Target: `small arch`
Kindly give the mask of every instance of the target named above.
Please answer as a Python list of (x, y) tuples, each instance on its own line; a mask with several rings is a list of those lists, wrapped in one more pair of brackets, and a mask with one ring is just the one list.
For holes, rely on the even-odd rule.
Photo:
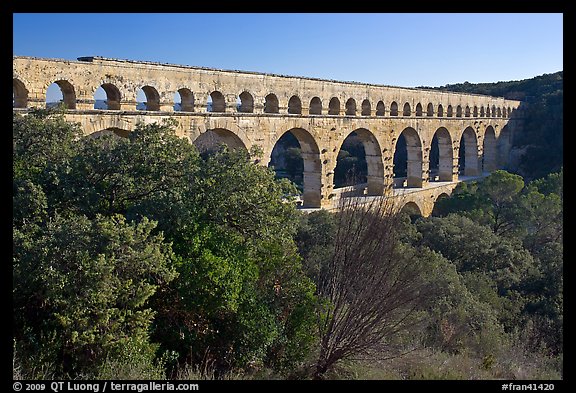
[(438, 106), (437, 117), (443, 117), (443, 107), (440, 103)]
[(462, 109), (461, 105), (458, 105), (456, 109), (456, 117), (462, 117)]
[(351, 116), (355, 116), (356, 114), (356, 101), (352, 98), (351, 98), (347, 100), (345, 107), (346, 107), (345, 114)]
[(160, 96), (157, 90), (151, 86), (147, 85), (140, 88), (137, 93), (137, 104), (136, 109), (138, 110), (155, 111), (159, 111), (160, 107)]
[(447, 110), (447, 114), (446, 112), (447, 117), (452, 117), (453, 115), (453, 109), (451, 105), (448, 105)]
[(475, 106), (473, 108), (473, 117), (478, 117), (478, 108), (479, 107)]
[(46, 95), (46, 107), (49, 108), (58, 105), (59, 102), (62, 102), (67, 109), (76, 109), (76, 99), (75, 90), (72, 84), (65, 80), (58, 80), (53, 83), (48, 87)]
[(320, 98), (318, 97), (313, 97), (310, 102), (309, 113), (309, 114), (314, 115), (321, 115), (322, 113), (322, 103)]
[(207, 112), (218, 112), (220, 113), (225, 112), (226, 106), (224, 95), (221, 92), (217, 91), (213, 91), (209, 96), (207, 102)]
[(492, 117), (496, 117), (496, 108), (494, 104), (492, 107), (492, 112), (491, 110), (492, 116)]
[(403, 116), (411, 116), (411, 108), (409, 103), (405, 103), (403, 107)]
[(340, 100), (336, 97), (332, 97), (329, 102), (329, 115), (340, 115)]
[(415, 114), (417, 116), (422, 116), (422, 106), (419, 102), (416, 107)]
[(245, 113), (253, 113), (254, 109), (254, 101), (253, 97), (249, 92), (245, 91), (243, 91), (239, 96), (238, 98), (240, 102), (238, 108), (238, 112)]
[(497, 110), (497, 117), (500, 117), (498, 118), (502, 117), (502, 112), (500, 107), (498, 107)]
[(486, 108), (486, 117), (490, 117), (491, 115), (490, 107), (488, 105)]
[(385, 114), (385, 106), (382, 100), (377, 103), (376, 110), (376, 116), (384, 116)]
[(432, 117), (434, 114), (434, 107), (432, 103), (429, 103), (427, 106), (427, 115), (428, 117)]
[(276, 95), (272, 93), (269, 93), (265, 98), (264, 109), (264, 113), (279, 113), (279, 104), (278, 99)]
[(289, 99), (288, 106), (288, 114), (301, 114), (302, 112), (302, 107), (300, 98), (298, 96), (294, 95)]
[(28, 91), (25, 86), (23, 82), (13, 77), (13, 108), (26, 108), (28, 101)]
[(509, 118), (511, 114), (511, 109), (509, 106), (507, 109), (507, 117)]
[(471, 113), (470, 108), (468, 105), (465, 108), (465, 117), (470, 117)]
[(361, 106), (361, 115), (364, 116), (370, 116), (371, 114), (371, 104), (369, 100), (368, 99), (364, 99)]
[(411, 216), (422, 216), (421, 210), (419, 206), (414, 202), (413, 201), (408, 201), (402, 208), (400, 212), (405, 213)]
[(190, 89), (186, 88), (181, 88), (174, 93), (174, 111), (190, 112), (194, 112), (194, 94)]
[(228, 129), (220, 128), (213, 128), (215, 129), (210, 129), (198, 136), (193, 142), (200, 152), (207, 153), (218, 150), (223, 143), (230, 149), (243, 149), (247, 151), (246, 145), (244, 143), (237, 135)]
[(485, 115), (485, 111), (484, 106), (481, 106), (480, 109), (480, 117), (484, 117)]
[(390, 116), (398, 116), (398, 105), (394, 100), (391, 104), (390, 111)]

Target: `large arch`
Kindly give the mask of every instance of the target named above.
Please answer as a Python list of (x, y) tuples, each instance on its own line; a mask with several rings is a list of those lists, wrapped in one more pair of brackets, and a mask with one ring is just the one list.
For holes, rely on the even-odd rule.
[(197, 137), (193, 142), (200, 152), (208, 152), (217, 150), (223, 143), (230, 149), (243, 149), (248, 150), (247, 147), (242, 140), (233, 132), (227, 129), (221, 128), (215, 128), (213, 129), (209, 129)]
[(298, 96), (294, 95), (289, 99), (288, 106), (288, 114), (301, 114), (302, 112), (302, 107), (300, 98)]
[(317, 144), (314, 138), (307, 130), (300, 128), (293, 128), (283, 133), (275, 142), (274, 147), (286, 133), (290, 133), (296, 138), (300, 146), (303, 163), (303, 207), (321, 207), (322, 168), (320, 157), (320, 152)]
[[(416, 130), (411, 127), (407, 127), (402, 132), (396, 141), (394, 149), (394, 187), (403, 187), (403, 179), (405, 174), (407, 187), (422, 187), (423, 183), (422, 178), (422, 170), (423, 166), (422, 157), (422, 144), (419, 136)], [(399, 177), (402, 181), (398, 181)]]
[(264, 113), (279, 113), (279, 103), (278, 99), (276, 95), (272, 93), (269, 93), (265, 98), (264, 109)]
[(478, 155), (478, 144), (476, 134), (472, 127), (467, 127), (462, 134), (460, 139), (459, 156), (459, 173), (465, 176), (478, 176), (480, 173), (480, 161)]
[[(66, 80), (59, 80), (52, 83), (58, 86), (62, 95), (62, 101), (66, 108), (67, 109), (76, 109), (76, 95), (75, 90), (72, 84)], [(50, 106), (48, 101), (46, 101), (46, 106), (48, 107)], [(48, 93), (46, 99), (49, 100)]]
[(453, 172), (453, 156), (452, 139), (448, 130), (443, 127), (441, 127), (436, 130), (432, 139), (429, 159), (430, 181), (454, 181)]
[(495, 132), (493, 126), (488, 126), (485, 131), (483, 145), (483, 172), (491, 172), (497, 169), (497, 148)]
[(313, 97), (310, 102), (309, 110), (309, 114), (314, 115), (321, 115), (322, 113), (322, 103), (320, 98), (318, 97)]
[[(384, 168), (382, 156), (382, 151), (380, 145), (372, 132), (364, 128), (359, 128), (349, 133), (346, 138), (342, 141), (338, 150), (340, 152), (348, 139), (354, 136), (362, 143), (364, 151), (367, 169), (366, 175), (367, 189), (366, 191), (367, 195), (382, 195), (384, 191)], [(336, 173), (336, 166), (334, 170)]]
[(356, 102), (353, 98), (349, 98), (346, 103), (345, 106), (346, 107), (345, 114), (349, 116), (355, 116), (356, 114)]
[(400, 212), (405, 213), (411, 216), (411, 217), (415, 216), (419, 216), (422, 217), (422, 211), (416, 202), (412, 201), (407, 201), (400, 210)]
[(497, 141), (497, 158), (498, 166), (502, 168), (507, 168), (509, 163), (509, 158), (510, 150), (512, 146), (512, 136), (509, 125), (505, 125), (500, 132)]
[(336, 97), (332, 97), (329, 102), (329, 115), (340, 115), (340, 100)]
[[(121, 95), (120, 91), (114, 84), (108, 83), (103, 83), (96, 91), (94, 95), (94, 102), (95, 100), (94, 108), (97, 109), (116, 110), (120, 110), (121, 106)], [(105, 108), (96, 107), (100, 104), (99, 103), (97, 98), (98, 90), (100, 90), (100, 92), (104, 92), (105, 101), (103, 102)]]
[(28, 101), (28, 91), (25, 86), (23, 82), (13, 77), (13, 108), (26, 108)]

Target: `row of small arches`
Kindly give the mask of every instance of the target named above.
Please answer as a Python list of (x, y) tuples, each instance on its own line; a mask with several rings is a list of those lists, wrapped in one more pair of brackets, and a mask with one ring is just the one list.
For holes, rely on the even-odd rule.
[[(413, 109), (407, 101), (401, 108), (396, 101), (392, 101), (387, 108), (383, 101), (378, 101), (374, 112), (374, 116), (385, 116), (387, 112), (389, 116), (464, 117), (488, 117), (509, 118), (514, 110), (510, 107), (482, 106), (458, 106), (447, 105), (445, 109), (441, 103), (435, 106), (431, 103), (427, 104), (425, 110), (420, 102)], [(354, 98), (348, 98), (343, 108), (339, 98), (333, 97), (329, 100), (327, 115), (336, 115), (357, 116), (359, 111), (361, 116), (372, 116), (373, 112), (370, 100), (364, 99), (359, 106)], [(112, 84), (105, 83), (98, 88), (95, 94), (94, 109), (120, 110), (122, 97), (119, 89)], [(143, 86), (138, 92), (136, 110), (160, 111), (161, 105), (159, 92), (153, 86)], [(173, 111), (190, 112), (196, 112), (194, 93), (189, 89), (181, 87), (174, 95)], [(48, 89), (59, 89), (62, 103), (69, 109), (76, 109), (76, 97), (73, 85), (65, 80), (60, 80), (53, 83)], [(17, 79), (13, 79), (13, 106), (19, 108), (26, 108), (28, 99), (28, 92), (23, 83)], [(220, 91), (212, 91), (207, 99), (206, 112), (226, 112), (226, 99)], [(255, 105), (253, 95), (244, 90), (237, 98), (235, 108), (238, 113), (254, 113)], [(271, 93), (264, 98), (263, 113), (277, 114), (281, 112), (278, 98), (275, 94)], [(288, 100), (287, 114), (302, 115), (302, 100), (295, 94)], [(313, 97), (309, 104), (309, 115), (323, 115), (324, 105), (320, 97)], [(47, 91), (47, 106), (54, 105), (48, 99)], [(105, 97), (105, 101), (96, 97)]]

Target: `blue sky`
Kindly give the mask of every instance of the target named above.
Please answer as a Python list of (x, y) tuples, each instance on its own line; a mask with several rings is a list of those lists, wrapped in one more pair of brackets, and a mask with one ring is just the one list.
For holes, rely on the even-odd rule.
[(121, 14), (22, 13), (13, 15), (13, 55), (69, 59), (85, 56), (97, 56), (229, 69), (233, 69), (408, 87), (423, 86), (436, 86), (467, 81), (474, 83), (525, 79), (563, 69), (563, 15), (559, 13), (463, 13), (391, 13), (330, 13), (326, 14), (312, 13), (203, 13), (175, 14), (161, 13)]

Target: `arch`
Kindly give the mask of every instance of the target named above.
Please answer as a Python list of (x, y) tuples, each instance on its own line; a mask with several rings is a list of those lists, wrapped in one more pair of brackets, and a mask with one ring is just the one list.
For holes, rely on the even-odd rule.
[[(360, 142), (363, 147), (366, 165), (365, 175), (366, 175), (367, 190), (366, 191), (367, 195), (382, 195), (384, 191), (384, 168), (381, 147), (373, 133), (367, 129), (363, 128), (359, 128), (348, 134), (339, 147), (339, 157), (340, 152), (348, 141), (353, 138)], [(338, 162), (333, 172), (337, 173), (340, 162)], [(363, 184), (363, 173), (361, 173), (361, 178), (356, 180)], [(350, 184), (339, 184), (339, 186), (352, 185)]]
[[(461, 105), (458, 105), (456, 108), (456, 117), (462, 117), (462, 109)], [(469, 108), (468, 109), (469, 111)]]
[(432, 210), (431, 215), (436, 217), (444, 215), (441, 213), (443, 213), (439, 208), (439, 202), (446, 199), (450, 198), (449, 194), (445, 192), (441, 192), (436, 198), (434, 202), (434, 205)]
[(442, 104), (439, 104), (438, 107), (437, 113), (437, 117), (443, 117), (443, 108)]
[(500, 107), (498, 107), (497, 110), (497, 117), (500, 117), (498, 118), (502, 117), (502, 112)]
[[(61, 93), (62, 97), (62, 101), (66, 109), (76, 109), (76, 97), (75, 90), (72, 84), (66, 80), (58, 80), (51, 84), (48, 88), (49, 90), (55, 84), (59, 89)], [(54, 102), (49, 102), (48, 91), (47, 89), (46, 100), (46, 108), (54, 106)]]
[(407, 214), (411, 216), (422, 216), (422, 213), (420, 208), (416, 202), (412, 201), (407, 201), (401, 209), (400, 211)]
[(329, 102), (329, 115), (340, 115), (340, 100), (336, 97), (332, 97)]
[(124, 138), (128, 138), (131, 131), (115, 127), (110, 127), (108, 128), (93, 132), (85, 136), (85, 138), (97, 138), (105, 136), (112, 136)]
[(371, 116), (371, 104), (369, 100), (368, 99), (364, 99), (361, 105), (361, 115), (364, 116)]
[(353, 98), (349, 98), (346, 103), (345, 106), (346, 107), (345, 114), (351, 116), (355, 116), (356, 114), (356, 102)]
[(18, 79), (13, 78), (13, 108), (26, 108), (28, 101), (28, 91), (25, 86), (23, 82)]
[(509, 118), (511, 114), (511, 109), (509, 106), (507, 109), (507, 114), (506, 118), (507, 117)]
[(509, 155), (512, 145), (512, 136), (509, 125), (505, 125), (501, 130), (498, 136), (497, 141), (497, 165), (502, 168), (506, 168), (509, 163)]
[(448, 130), (444, 127), (440, 127), (435, 132), (432, 139), (429, 160), (430, 181), (453, 181), (453, 157), (452, 138)]
[(378, 101), (376, 108), (376, 116), (385, 116), (385, 106), (383, 101)]
[[(303, 190), (303, 207), (321, 207), (321, 202), (322, 172), (321, 167), (320, 152), (317, 144), (314, 138), (307, 130), (300, 128), (293, 128), (283, 133), (274, 145), (273, 152), (277, 145), (284, 135), (291, 133), (296, 139), (300, 147), (303, 164), (302, 184)], [(270, 164), (273, 165), (273, 160), (271, 159)]]
[(302, 107), (300, 98), (298, 96), (294, 95), (289, 99), (288, 106), (288, 114), (301, 114), (302, 112)]
[(480, 117), (484, 117), (485, 115), (485, 111), (484, 106), (481, 106), (480, 109)]
[(436, 196), (435, 203), (442, 199), (448, 198), (451, 196), (448, 193), (444, 192), (440, 193), (437, 197)]
[(157, 90), (153, 86), (146, 85), (137, 90), (137, 104), (136, 109), (138, 110), (155, 111), (159, 111), (160, 107), (160, 96)]
[(190, 89), (186, 88), (181, 88), (177, 90), (177, 92), (180, 97), (180, 103), (179, 110), (185, 112), (193, 112), (195, 111), (194, 107), (195, 103), (194, 95), (192, 91)]
[(119, 89), (115, 85), (108, 83), (104, 83), (95, 91), (94, 96), (94, 109), (116, 110), (120, 110), (121, 106), (121, 94)]
[(269, 93), (265, 98), (264, 109), (264, 113), (279, 113), (279, 103), (278, 99), (276, 95), (272, 93)]
[(394, 149), (394, 183), (395, 187), (403, 187), (403, 178), (406, 177), (406, 183), (407, 187), (422, 187), (423, 182), (422, 179), (422, 144), (419, 136), (416, 130), (411, 127), (406, 127), (401, 133), (396, 141)]
[(473, 108), (473, 117), (478, 117), (478, 108), (479, 107), (475, 106)]
[(478, 146), (476, 134), (472, 127), (467, 127), (462, 134), (460, 140), (458, 166), (459, 164), (459, 173), (465, 176), (477, 176), (480, 174), (480, 170), (478, 152)]
[(205, 132), (199, 135), (193, 142), (200, 152), (212, 152), (218, 150), (223, 143), (230, 149), (243, 149), (248, 150), (241, 138), (231, 131), (223, 128), (215, 128), (213, 129), (209, 129)]
[(310, 102), (309, 113), (309, 114), (314, 115), (321, 115), (322, 113), (322, 103), (320, 98), (318, 97), (313, 97)]
[(496, 107), (494, 104), (492, 107), (491, 114), (492, 112), (492, 117), (496, 117)]
[(249, 92), (245, 91), (243, 91), (239, 96), (240, 104), (238, 108), (238, 112), (245, 113), (253, 113), (254, 111), (254, 101), (253, 97)]
[(432, 103), (428, 103), (427, 108), (427, 115), (428, 117), (432, 117), (434, 114), (434, 107)]
[(394, 100), (391, 104), (390, 111), (390, 116), (398, 116), (398, 105)]
[(453, 109), (451, 105), (448, 105), (447, 110), (446, 116), (448, 117), (452, 117), (453, 115)]
[(486, 108), (486, 114), (485, 112), (486, 117), (490, 117), (491, 115), (490, 107), (488, 105)]
[(403, 116), (411, 116), (411, 108), (409, 103), (405, 103), (403, 107)]
[(485, 131), (483, 143), (483, 172), (491, 172), (497, 169), (497, 149), (495, 132), (493, 126), (488, 126)]
[(415, 113), (416, 116), (422, 116), (422, 106), (419, 102), (416, 106)]
[(207, 112), (216, 112), (220, 113), (225, 112), (226, 108), (226, 105), (224, 95), (219, 91), (214, 91), (209, 95), (207, 103)]

